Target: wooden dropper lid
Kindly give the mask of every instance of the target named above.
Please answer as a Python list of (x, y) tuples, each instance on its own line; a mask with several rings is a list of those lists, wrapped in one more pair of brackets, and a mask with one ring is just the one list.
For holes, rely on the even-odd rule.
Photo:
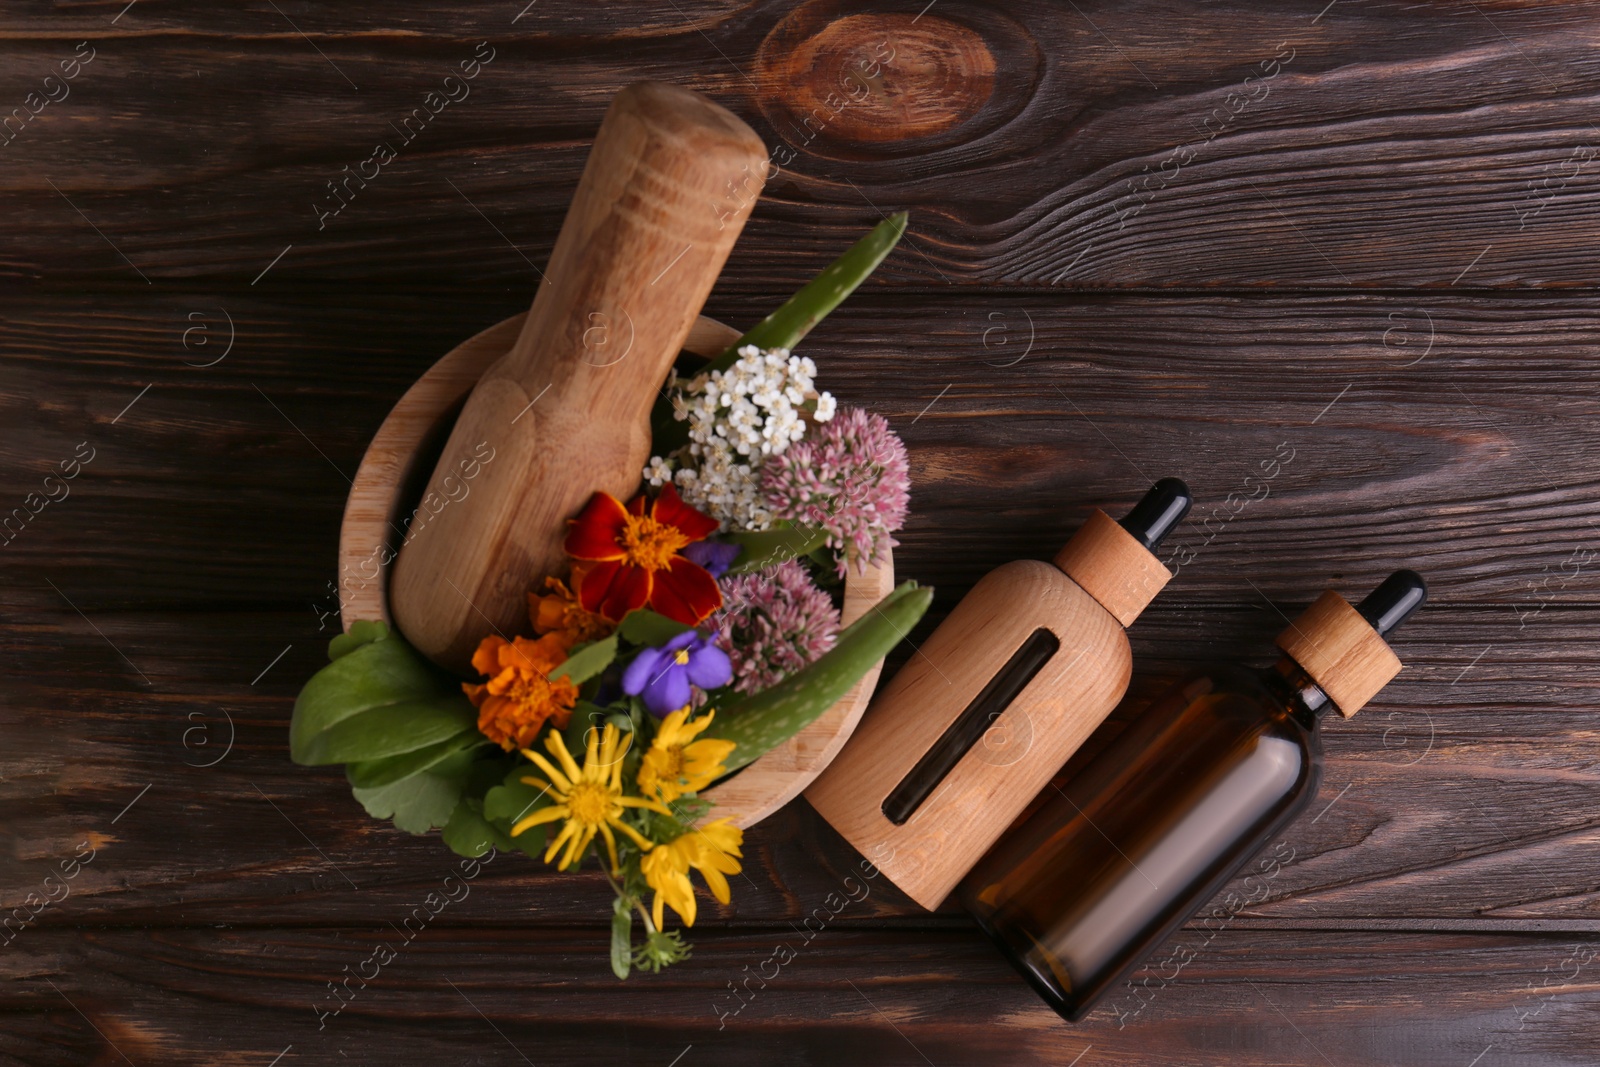
[(1401, 671), (1403, 665), (1384, 639), (1426, 601), (1426, 584), (1414, 570), (1397, 570), (1354, 608), (1332, 589), (1326, 591), (1276, 638), (1277, 646), (1307, 672), (1345, 718), (1352, 717)]
[(1181, 479), (1168, 477), (1157, 481), (1121, 522), (1112, 519), (1103, 511), (1096, 510), (1066, 545), (1055, 555), (1053, 562), (1125, 627), (1130, 626), (1173, 576), (1152, 552), (1167, 534), (1186, 516), (1193, 499), (1186, 484)]

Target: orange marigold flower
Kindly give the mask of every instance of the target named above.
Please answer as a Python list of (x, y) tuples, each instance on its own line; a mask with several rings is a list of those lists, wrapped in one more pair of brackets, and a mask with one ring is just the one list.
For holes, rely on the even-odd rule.
[[(562, 580), (553, 577), (545, 579), (548, 592), (542, 595), (530, 592), (528, 596), (530, 618), (536, 634), (556, 634), (568, 648), (609, 636), (615, 628), (615, 623), (596, 612), (587, 610), (579, 603), (577, 595)], [(589, 568), (588, 564), (580, 563), (574, 566), (571, 577), (572, 587), (579, 588)]]
[(483, 639), (472, 660), (474, 668), (488, 677), (484, 684), (463, 683), (463, 689), (479, 711), (478, 729), (487, 737), (508, 751), (530, 746), (547, 720), (559, 728), (566, 728), (579, 690), (565, 676), (552, 682), (547, 673), (566, 659), (568, 647), (553, 633), (533, 641), (519, 636), (509, 643), (495, 634)]
[(715, 580), (704, 568), (680, 555), (682, 549), (715, 531), (719, 523), (683, 502), (675, 488), (668, 482), (652, 502), (642, 492), (625, 507), (613, 496), (597, 492), (580, 515), (571, 522), (564, 547), (570, 556), (593, 563), (577, 587), (579, 604), (585, 609), (618, 621), (630, 611), (647, 606), (666, 617), (693, 626), (721, 606), (722, 598)]

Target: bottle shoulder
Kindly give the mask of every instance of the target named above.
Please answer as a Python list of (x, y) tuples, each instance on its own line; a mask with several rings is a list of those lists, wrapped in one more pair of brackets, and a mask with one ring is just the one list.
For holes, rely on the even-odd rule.
[(1055, 565), (1041, 560), (1015, 560), (996, 567), (981, 578), (957, 606), (964, 613), (998, 614), (1027, 619), (1054, 632), (1064, 645), (1083, 649), (1098, 648), (1131, 663), (1131, 650), (1124, 626), (1093, 597)]
[(1148, 714), (1162, 718), (1184, 718), (1195, 722), (1210, 721), (1214, 728), (1233, 729), (1250, 733), (1288, 737), (1310, 744), (1314, 733), (1297, 715), (1288, 693), (1269, 671), (1255, 670), (1227, 664), (1205, 666), (1185, 675), (1151, 705)]

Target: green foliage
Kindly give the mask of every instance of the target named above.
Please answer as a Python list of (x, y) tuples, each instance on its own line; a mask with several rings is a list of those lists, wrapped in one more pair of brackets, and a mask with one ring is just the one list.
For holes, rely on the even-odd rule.
[(367, 789), (356, 787), (352, 793), (371, 816), (381, 819), (391, 819), (398, 829), (414, 834), (421, 834), (447, 825), (459, 802), (470, 770), (471, 753), (459, 752), (430, 769), (385, 786)]
[(632, 912), (630, 899), (625, 896), (617, 896), (614, 906), (610, 959), (614, 974), (620, 979), (624, 980), (629, 976), (632, 957), (631, 942)]
[(505, 773), (498, 753), (480, 759), (487, 742), (476, 728), (477, 713), (455, 679), (434, 667), (383, 622), (361, 620), (329, 642), (330, 663), (309, 680), (297, 698), (290, 729), (291, 758), (304, 765), (343, 764), (355, 797), (374, 818), (391, 820), (398, 829), (417, 835), (455, 823), (449, 843), (459, 851), (477, 847), (470, 804)]
[(821, 548), (828, 536), (827, 530), (820, 526), (796, 526), (787, 520), (778, 520), (768, 530), (730, 533), (726, 536), (727, 540), (741, 546), (742, 550), (729, 572), (741, 574), (757, 571), (793, 558), (807, 555)]
[(725, 370), (737, 360), (737, 349), (747, 344), (764, 349), (783, 348), (792, 349), (825, 317), (866, 280), (899, 241), (907, 226), (908, 213), (900, 212), (881, 222), (780, 307), (747, 332), (725, 351), (706, 365), (708, 371)]
[[(645, 942), (633, 953), (633, 962), (639, 969), (657, 973), (665, 966), (687, 960), (692, 955), (691, 946), (683, 941), (679, 931), (663, 931), (657, 930), (648, 932)], [(616, 948), (613, 941), (613, 953)], [(618, 976), (625, 977), (625, 973)]]
[(743, 766), (794, 735), (828, 709), (912, 629), (931, 603), (932, 590), (907, 580), (863, 616), (841, 632), (834, 647), (812, 663), (765, 690), (739, 698), (721, 708), (706, 735), (736, 742), (736, 747), (724, 763), (729, 772)]
[(605, 638), (592, 642), (574, 651), (567, 660), (550, 671), (549, 676), (552, 680), (565, 676), (575, 684), (580, 685), (599, 674), (615, 659), (618, 647), (618, 639), (615, 633)]
[[(733, 345), (703, 366), (704, 372), (725, 370), (737, 360), (737, 349), (750, 343), (764, 349), (795, 347), (813, 328), (867, 279), (899, 241), (906, 228), (909, 214), (901, 212), (880, 223), (779, 308), (739, 338)], [(669, 398), (658, 399), (652, 411), (653, 454), (666, 456), (688, 442), (688, 422), (675, 419)]]
[(586, 748), (590, 730), (601, 731), (611, 713), (610, 708), (603, 708), (589, 701), (579, 700), (575, 705), (567, 726), (563, 732), (563, 739), (569, 753), (581, 764)]
[(646, 647), (659, 647), (692, 627), (649, 610), (640, 608), (630, 612), (624, 617), (617, 630), (623, 639), (635, 645)]
[(517, 847), (516, 843), (506, 834), (487, 820), (482, 813), (483, 802), (470, 796), (462, 796), (442, 831), (443, 842), (460, 856), (471, 858), (484, 855), (491, 847), (510, 852)]
[(393, 784), (413, 775), (432, 768), (453, 755), (488, 743), (481, 733), (473, 728), (462, 731), (441, 742), (409, 752), (373, 760), (357, 761), (346, 764), (346, 775), (351, 785), (369, 790)]
[(414, 751), (443, 742), (475, 726), (477, 713), (455, 679), (433, 666), (399, 636), (381, 623), (356, 623), (351, 632), (330, 641), (331, 662), (308, 681), (297, 698), (290, 726), (290, 758), (304, 766), (375, 760)]
[(358, 620), (353, 622), (348, 632), (339, 634), (329, 641), (328, 656), (330, 661), (336, 660), (366, 644), (387, 638), (390, 630), (386, 622), (373, 620)]
[(554, 802), (547, 789), (521, 781), (524, 776), (543, 777), (538, 767), (528, 762), (519, 762), (509, 772), (502, 783), (487, 790), (483, 797), (482, 812), (484, 819), (501, 832), (512, 847), (533, 856), (540, 855), (546, 843), (547, 825), (533, 826), (513, 838), (510, 832), (515, 823), (530, 813)]

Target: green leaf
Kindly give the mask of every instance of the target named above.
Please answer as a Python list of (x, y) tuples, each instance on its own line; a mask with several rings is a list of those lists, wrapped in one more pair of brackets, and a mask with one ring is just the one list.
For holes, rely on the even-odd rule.
[(907, 580), (840, 634), (834, 648), (812, 663), (770, 687), (720, 708), (706, 736), (734, 741), (737, 745), (724, 764), (729, 771), (742, 767), (794, 735), (828, 709), (912, 629), (931, 603), (932, 589)]
[(843, 301), (869, 276), (896, 245), (906, 229), (908, 213), (900, 212), (880, 223), (779, 308), (748, 331), (724, 352), (706, 364), (704, 371), (726, 370), (738, 359), (737, 350), (747, 344), (764, 349), (783, 348), (793, 349), (811, 329)]
[(390, 631), (386, 622), (371, 620), (358, 620), (353, 622), (348, 632), (338, 634), (329, 641), (328, 655), (331, 662), (366, 644), (385, 639)]
[(587, 701), (580, 700), (575, 705), (567, 727), (563, 732), (563, 739), (568, 751), (580, 764), (583, 760), (590, 729), (603, 730), (609, 711)]
[(481, 856), (492, 847), (509, 851), (516, 847), (509, 837), (482, 816), (482, 802), (463, 795), (442, 831), (442, 839), (456, 854), (470, 858)]
[(538, 855), (545, 845), (547, 827), (543, 825), (532, 827), (513, 838), (509, 832), (516, 822), (531, 812), (554, 802), (547, 789), (520, 781), (525, 776), (543, 776), (539, 769), (531, 763), (521, 763), (510, 772), (503, 783), (488, 790), (484, 797), (482, 811), (484, 818), (503, 833), (512, 846), (530, 855)]
[(648, 647), (658, 647), (692, 627), (649, 610), (641, 608), (630, 612), (624, 617), (617, 630), (623, 639), (633, 644)]
[(741, 545), (742, 552), (728, 572), (739, 574), (757, 571), (809, 553), (821, 547), (828, 537), (828, 531), (822, 527), (796, 526), (786, 524), (763, 531), (738, 532), (727, 535), (727, 541)]
[(291, 740), (291, 755), (304, 766), (368, 761), (415, 751), (452, 737), (469, 728), (475, 728), (476, 712), (462, 694), (441, 694), (429, 699), (396, 701), (368, 709), (335, 722), (296, 754)]
[(618, 978), (624, 980), (629, 976), (632, 959), (631, 937), (632, 917), (628, 900), (618, 896), (614, 910), (610, 956), (613, 972)]
[(581, 684), (603, 671), (615, 658), (618, 644), (616, 633), (608, 637), (591, 643), (576, 651), (565, 661), (550, 671), (548, 677), (554, 681), (564, 675), (575, 684)]
[(414, 751), (379, 759), (351, 762), (346, 765), (347, 780), (354, 786), (366, 789), (371, 789), (389, 785), (433, 767), (454, 754), (487, 743), (485, 737), (474, 728), (463, 731), (441, 742)]
[(434, 768), (386, 786), (371, 789), (355, 788), (351, 791), (371, 816), (381, 819), (392, 819), (397, 828), (413, 834), (423, 834), (446, 825), (459, 802), (471, 762), (469, 753), (457, 753)]
[(455, 680), (428, 662), (397, 634), (384, 628), (383, 633), (351, 649), (346, 642), (337, 658), (316, 673), (305, 685), (296, 700), (290, 728), (290, 758), (304, 766), (378, 759), (439, 743), (476, 724), (477, 713)]

